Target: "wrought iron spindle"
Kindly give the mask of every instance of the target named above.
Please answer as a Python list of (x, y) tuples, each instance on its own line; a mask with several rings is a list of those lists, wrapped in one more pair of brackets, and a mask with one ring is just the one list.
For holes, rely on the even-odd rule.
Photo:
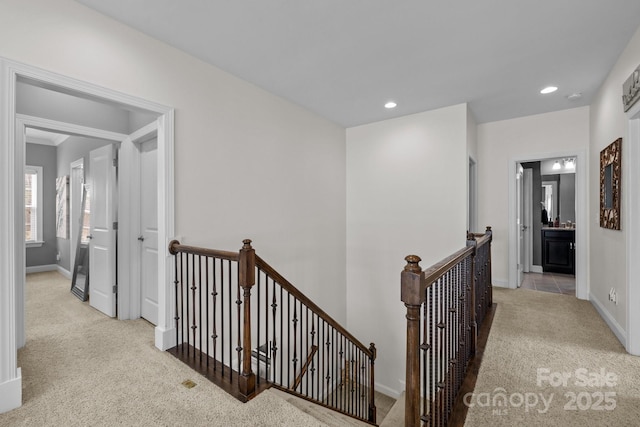
[[(242, 366), (242, 349), (243, 351), (242, 342), (241, 314), (241, 307), (242, 303), (241, 294), (241, 287), (239, 281), (236, 285), (237, 294), (235, 303), (237, 308), (237, 328), (236, 332), (237, 338), (236, 347), (235, 349), (237, 353), (237, 372), (240, 373), (243, 371)], [(237, 268), (239, 269), (239, 264), (237, 264)]]
[(217, 360), (218, 333), (217, 328), (217, 295), (218, 297), (217, 282), (216, 260), (214, 257), (212, 260), (212, 269), (213, 287), (211, 295), (212, 295), (212, 303), (213, 311), (212, 315), (213, 321), (213, 329), (211, 337), (212, 339), (213, 352), (214, 366), (214, 370), (217, 370), (217, 363), (215, 363)]

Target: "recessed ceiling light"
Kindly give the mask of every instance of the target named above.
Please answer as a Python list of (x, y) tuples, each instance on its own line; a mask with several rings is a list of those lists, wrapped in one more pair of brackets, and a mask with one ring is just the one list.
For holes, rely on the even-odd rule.
[(554, 86), (549, 86), (547, 87), (546, 87), (539, 92), (542, 94), (549, 94), (554, 92), (558, 90), (558, 88)]
[(397, 103), (392, 101), (389, 101), (383, 106), (388, 109), (392, 109), (396, 107), (397, 105)]

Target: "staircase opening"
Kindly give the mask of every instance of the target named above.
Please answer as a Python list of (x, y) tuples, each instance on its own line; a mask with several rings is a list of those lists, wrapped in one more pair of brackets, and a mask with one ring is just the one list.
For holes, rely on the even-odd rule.
[(175, 313), (176, 345), (168, 351), (239, 400), (246, 402), (268, 388), (273, 387), (295, 396), (369, 423), (376, 424), (376, 413), (374, 381), (375, 344), (366, 346), (357, 339), (256, 254), (249, 240), (245, 240), (242, 248), (237, 252), (215, 250), (182, 245), (176, 241), (171, 242), (169, 250), (174, 257)]

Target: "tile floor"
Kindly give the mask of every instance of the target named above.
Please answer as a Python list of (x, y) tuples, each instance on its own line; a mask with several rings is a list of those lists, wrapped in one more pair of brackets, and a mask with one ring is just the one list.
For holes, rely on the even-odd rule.
[(521, 287), (527, 289), (532, 289), (534, 290), (575, 296), (575, 276), (571, 275), (556, 273), (524, 273), (524, 278)]

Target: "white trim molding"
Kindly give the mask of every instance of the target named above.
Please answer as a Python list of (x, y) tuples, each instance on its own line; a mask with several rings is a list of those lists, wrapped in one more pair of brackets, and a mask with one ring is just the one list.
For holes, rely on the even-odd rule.
[(0, 414), (17, 408), (21, 406), (22, 397), (21, 368), (17, 368), (16, 378), (0, 383)]
[(517, 288), (517, 249), (518, 229), (516, 221), (516, 164), (524, 162), (538, 161), (550, 158), (576, 157), (576, 231), (575, 235), (576, 259), (576, 297), (585, 300), (589, 298), (589, 278), (587, 273), (588, 263), (588, 226), (587, 222), (588, 212), (588, 171), (589, 165), (587, 153), (583, 148), (570, 151), (541, 153), (521, 158), (513, 158), (509, 160), (508, 175), (509, 195), (508, 218), (509, 223), (508, 236), (508, 287), (513, 289)]
[(58, 270), (58, 265), (56, 264), (50, 264), (48, 265), (42, 265), (26, 267), (25, 271), (27, 275), (28, 274), (45, 272), (56, 271)]
[[(623, 147), (623, 192), (623, 196), (627, 197), (626, 210), (625, 214), (627, 219), (626, 243), (627, 247), (626, 253), (627, 277), (626, 290), (627, 294), (626, 321), (627, 330), (625, 348), (631, 354), (640, 356), (640, 309), (640, 264), (640, 239), (636, 236), (640, 236), (640, 197), (636, 186), (640, 181), (640, 170), (637, 166), (640, 161), (640, 101), (627, 112), (628, 122), (628, 131), (627, 140)], [(624, 191), (625, 188), (632, 191)]]
[[(0, 413), (14, 404), (19, 407), (21, 398), (21, 374), (17, 364), (17, 350), (25, 342), (24, 325), (25, 245), (23, 230), (15, 225), (23, 223), (24, 209), (20, 208), (21, 202), (16, 186), (24, 165), (24, 137), (16, 139), (16, 118), (23, 127), (27, 121), (34, 127), (42, 130), (53, 129), (74, 134), (90, 134), (93, 130), (80, 126), (59, 123), (38, 118), (15, 115), (16, 89), (18, 80), (50, 88), (72, 95), (98, 99), (130, 109), (158, 113), (158, 154), (159, 241), (166, 249), (170, 236), (174, 236), (175, 218), (173, 203), (174, 199), (174, 110), (169, 107), (31, 66), (0, 57), (0, 155), (0, 213), (0, 272), (0, 388)], [(173, 313), (172, 279), (169, 254), (167, 250), (159, 252), (158, 260), (159, 302), (159, 322), (156, 334), (156, 347), (166, 349), (170, 344)], [(106, 139), (122, 141), (127, 135), (108, 133), (101, 133)]]
[(593, 294), (589, 294), (589, 299), (599, 314), (607, 324), (621, 343), (626, 348), (627, 346), (626, 333), (624, 329), (617, 322), (611, 315), (609, 311), (605, 307)]

